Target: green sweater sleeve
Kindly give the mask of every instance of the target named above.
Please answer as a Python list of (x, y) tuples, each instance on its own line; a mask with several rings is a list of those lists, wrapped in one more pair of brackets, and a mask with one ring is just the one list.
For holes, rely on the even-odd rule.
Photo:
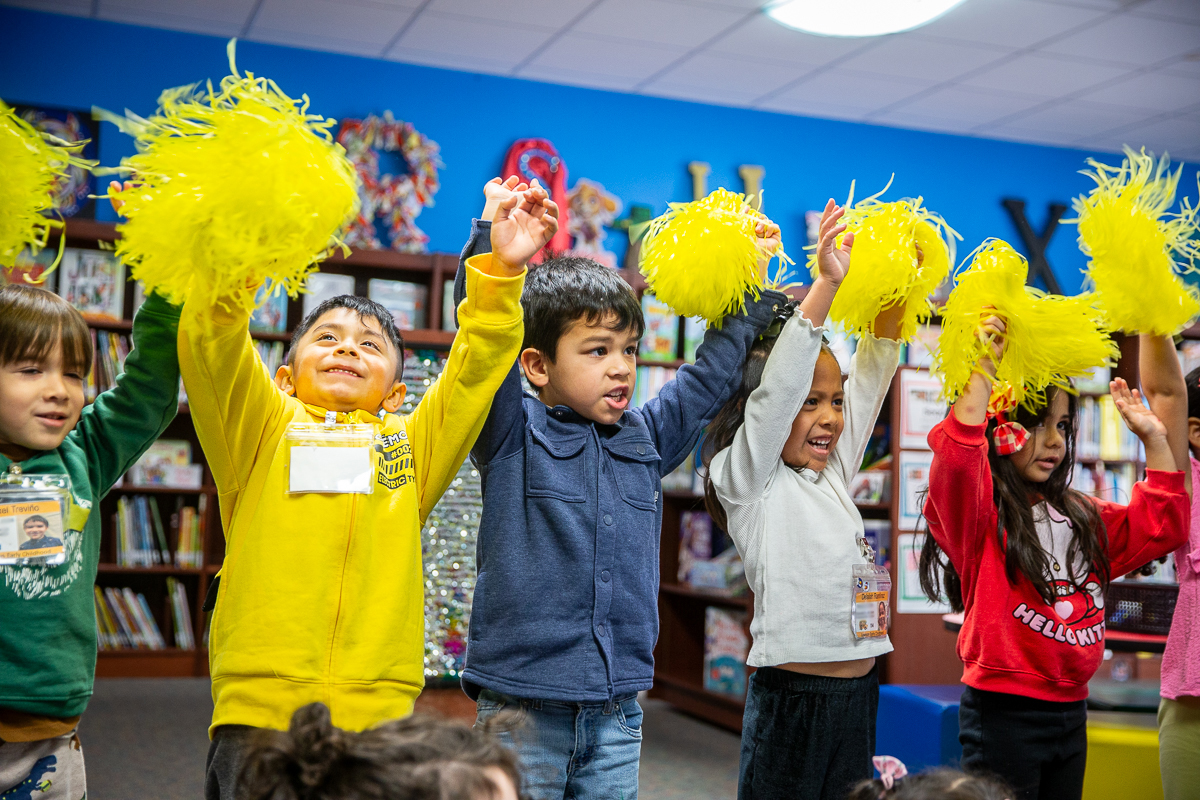
[(132, 334), (132, 349), (125, 360), (124, 371), (117, 377), (115, 386), (100, 394), (93, 403), (83, 410), (80, 421), (68, 437), (85, 452), (94, 498), (101, 499), (111, 487), (162, 433), (177, 413), (180, 376), (177, 351), (178, 326), (181, 309), (151, 292), (135, 316)]

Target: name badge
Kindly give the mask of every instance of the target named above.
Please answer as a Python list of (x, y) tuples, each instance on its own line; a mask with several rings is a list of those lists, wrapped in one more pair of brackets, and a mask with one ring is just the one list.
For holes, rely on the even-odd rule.
[(66, 561), (64, 520), (70, 481), (66, 475), (49, 475), (9, 473), (0, 480), (0, 565), (7, 564), (56, 566)]
[(851, 623), (854, 636), (859, 639), (887, 637), (890, 619), (889, 597), (892, 585), (890, 573), (882, 566), (859, 564), (852, 567), (853, 602)]
[(366, 424), (311, 424), (297, 423), (289, 426), (285, 434), (285, 444), (288, 455), (288, 493), (347, 493), (372, 494), (374, 481), (374, 427)]

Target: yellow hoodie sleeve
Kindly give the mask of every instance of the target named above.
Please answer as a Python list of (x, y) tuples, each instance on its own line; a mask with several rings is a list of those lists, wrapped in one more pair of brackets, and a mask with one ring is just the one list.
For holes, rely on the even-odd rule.
[(185, 304), (180, 324), (178, 344), (180, 369), (197, 435), (221, 496), (243, 488), (254, 465), (265, 433), (277, 429), (279, 421), (288, 411), (288, 399), (268, 376), (248, 330), (249, 314), (240, 310), (230, 311), (219, 305), (209, 307), (189, 300)]
[(490, 274), (491, 253), (471, 257), (466, 264), (466, 297), (459, 308), (459, 330), (455, 337), (447, 363), (440, 377), (428, 390), (407, 421), (420, 499), (420, 520), (422, 525), (467, 457), (485, 422), (494, 395), (511, 369), (519, 353), (524, 333), (520, 301), (525, 272), (515, 277), (498, 277)]

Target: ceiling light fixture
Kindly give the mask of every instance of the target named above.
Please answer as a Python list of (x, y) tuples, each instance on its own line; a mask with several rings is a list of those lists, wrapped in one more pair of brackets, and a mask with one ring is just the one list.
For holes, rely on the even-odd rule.
[(836, 0), (783, 0), (767, 7), (764, 12), (778, 23), (794, 29), (818, 35), (844, 37), (870, 37), (910, 30), (928, 23), (965, 1), (963, 0)]

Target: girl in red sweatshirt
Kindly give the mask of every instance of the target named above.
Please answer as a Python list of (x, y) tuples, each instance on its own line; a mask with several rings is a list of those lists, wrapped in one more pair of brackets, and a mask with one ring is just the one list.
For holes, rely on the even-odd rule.
[(1016, 790), (1015, 800), (1068, 800), (1081, 797), (1086, 759), (1086, 699), (1088, 682), (1101, 662), (1104, 648), (1104, 590), (1111, 577), (1120, 576), (1179, 547), (1188, 536), (1189, 502), (1183, 466), (1187, 464), (1186, 389), (1170, 337), (1139, 337), (1140, 375), (1150, 407), (1121, 378), (1111, 382), (1110, 392), (1127, 426), (1143, 441), (1147, 477), (1134, 486), (1129, 506), (1102, 501), (1068, 488), (1075, 455), (1076, 396), (1054, 388), (1047, 389), (1046, 405), (1034, 412), (1019, 407), (1006, 423), (988, 414), (991, 380), (1003, 349), (1004, 322), (995, 316), (985, 320), (981, 334), (993, 337), (995, 357), (982, 359), (952, 411), (927, 437), (934, 454), (924, 512), (930, 530), (921, 557), (922, 586), (932, 599), (942, 594), (966, 617), (957, 644), (966, 686), (959, 709), (964, 769), (996, 773)]

